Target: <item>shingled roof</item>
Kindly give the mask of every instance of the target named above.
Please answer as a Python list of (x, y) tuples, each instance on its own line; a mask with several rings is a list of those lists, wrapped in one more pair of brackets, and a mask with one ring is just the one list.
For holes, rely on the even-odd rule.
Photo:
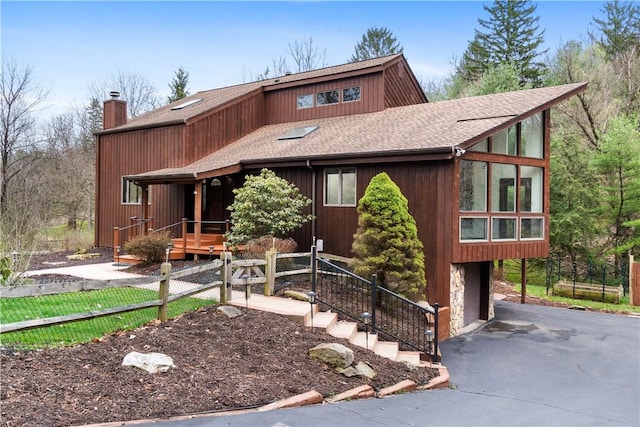
[[(157, 109), (132, 119), (122, 126), (98, 132), (98, 134), (125, 131), (134, 129), (182, 123), (203, 113), (217, 108), (227, 103), (241, 98), (255, 91), (270, 89), (298, 83), (306, 83), (312, 79), (334, 78), (339, 74), (371, 72), (373, 68), (384, 66), (401, 58), (403, 54), (398, 54), (359, 62), (350, 63), (299, 73), (282, 76), (259, 81), (209, 90), (196, 93), (173, 103), (168, 104)], [(202, 100), (191, 105), (187, 108), (172, 110), (177, 106), (194, 100)]]
[[(162, 180), (194, 178), (198, 179), (214, 175), (223, 169), (258, 163), (303, 161), (319, 159), (340, 158), (344, 159), (377, 156), (391, 157), (395, 155), (444, 153), (453, 158), (455, 147), (466, 148), (494, 133), (558, 103), (586, 89), (587, 83), (572, 84), (459, 99), (387, 109), (378, 112), (270, 125), (265, 126), (229, 145), (185, 167), (158, 170), (133, 176), (137, 181), (156, 182)], [(277, 139), (294, 128), (318, 126), (318, 128), (303, 138), (283, 140)]]

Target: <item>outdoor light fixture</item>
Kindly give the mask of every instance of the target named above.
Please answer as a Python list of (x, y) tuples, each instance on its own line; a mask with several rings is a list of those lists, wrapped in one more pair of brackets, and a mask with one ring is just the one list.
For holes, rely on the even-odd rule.
[(211, 181), (210, 186), (213, 187), (220, 187), (222, 184), (221, 180), (218, 178), (213, 178)]
[(466, 153), (466, 150), (463, 149), (457, 146), (455, 147), (454, 148), (455, 156), (458, 157), (459, 157)]
[(120, 256), (121, 248), (120, 246), (116, 246), (117, 262), (118, 269), (120, 266)]
[(314, 323), (313, 317), (314, 319), (314, 306), (316, 303), (316, 292), (312, 291), (309, 291), (308, 294), (309, 302), (311, 306), (311, 324), (312, 332), (314, 327)]
[(425, 333), (425, 338), (426, 338), (428, 354), (429, 354), (431, 362), (433, 363), (434, 354), (433, 343), (434, 335), (433, 337), (433, 332), (431, 329), (427, 328), (424, 333)]
[(248, 300), (250, 296), (250, 284), (248, 284), (249, 275), (245, 274), (243, 274), (240, 278), (242, 279), (244, 284), (245, 290), (245, 295), (246, 307), (248, 310)]
[(368, 351), (368, 328), (371, 321), (372, 315), (372, 314), (368, 312), (364, 312), (361, 316), (364, 324), (365, 326), (365, 332), (366, 348)]
[(214, 246), (209, 246), (210, 261), (211, 261), (214, 249)]

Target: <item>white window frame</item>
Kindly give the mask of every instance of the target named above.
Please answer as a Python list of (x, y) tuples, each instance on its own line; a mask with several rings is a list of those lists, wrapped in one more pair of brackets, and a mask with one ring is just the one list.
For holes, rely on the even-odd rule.
[[(136, 182), (123, 176), (121, 179), (121, 189), (120, 193), (121, 199), (121, 205), (141, 205), (142, 201), (142, 191), (143, 187), (134, 183)], [(129, 182), (140, 188), (140, 197), (138, 201), (132, 202), (131, 201), (130, 189)], [(148, 201), (148, 205), (151, 205), (151, 189), (149, 188), (147, 189)], [(124, 192), (126, 188), (126, 193)]]
[[(520, 217), (518, 222), (519, 222), (519, 230), (518, 236), (520, 241), (540, 241), (545, 239), (545, 218), (541, 216), (537, 216), (535, 217)], [(522, 228), (522, 220), (541, 220), (542, 224), (541, 225), (541, 237), (532, 237), (524, 238), (521, 236)]]
[[(491, 241), (500, 242), (509, 242), (518, 241), (519, 235), (519, 224), (518, 217), (510, 216), (491, 216), (490, 227), (490, 235)], [(494, 238), (493, 236), (494, 220), (513, 220), (515, 228), (514, 231), (514, 238)]]
[[(329, 207), (356, 207), (358, 199), (357, 194), (357, 169), (354, 167), (346, 167), (344, 168), (327, 168), (324, 170), (323, 189), (323, 205)], [(346, 171), (354, 173), (354, 203), (343, 203), (343, 173)], [(332, 171), (337, 171), (338, 177), (338, 203), (327, 203), (327, 181), (329, 173), (335, 173)]]
[[(298, 110), (313, 108), (315, 104), (315, 97), (313, 93), (309, 93), (309, 94), (298, 95), (297, 97), (296, 104)], [(311, 97), (311, 105), (301, 106), (301, 100), (304, 99)]]
[[(316, 93), (315, 100), (316, 107), (320, 107), (339, 104), (341, 99), (341, 91), (338, 89), (331, 89), (326, 91), (318, 92)], [(330, 92), (336, 92), (337, 94), (337, 100), (336, 102), (326, 103), (322, 103), (318, 102), (319, 100), (318, 96), (321, 94), (325, 94)]]
[[(481, 243), (488, 242), (490, 237), (490, 216), (459, 216), (459, 241), (463, 243)], [(485, 221), (486, 239), (462, 239), (462, 219), (483, 219)]]

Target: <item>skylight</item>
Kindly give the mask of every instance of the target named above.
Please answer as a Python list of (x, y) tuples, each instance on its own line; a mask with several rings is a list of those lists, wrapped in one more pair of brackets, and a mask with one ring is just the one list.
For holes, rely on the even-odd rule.
[(202, 101), (202, 99), (195, 99), (179, 104), (171, 108), (171, 110), (178, 110), (183, 109), (187, 107)]
[(279, 140), (300, 139), (304, 137), (314, 131), (319, 127), (317, 126), (310, 126), (304, 127), (295, 128), (278, 137), (278, 141)]

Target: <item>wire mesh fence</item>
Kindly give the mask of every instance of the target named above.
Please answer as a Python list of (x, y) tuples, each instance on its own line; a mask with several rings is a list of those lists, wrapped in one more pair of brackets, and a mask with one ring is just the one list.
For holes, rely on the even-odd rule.
[[(13, 288), (7, 287), (1, 289), (0, 302), (0, 322), (4, 332), (0, 334), (0, 346), (4, 351), (66, 346), (97, 340), (106, 334), (132, 330), (158, 318), (159, 308), (151, 305), (159, 300), (160, 282), (162, 278), (159, 272), (146, 279), (136, 279), (129, 285), (121, 280), (108, 283), (71, 278), (64, 281), (52, 281)], [(217, 269), (198, 270), (192, 268), (193, 273), (176, 270), (171, 275), (182, 275), (179, 280), (169, 280), (168, 294), (175, 296), (196, 291), (200, 285), (220, 280), (219, 264)], [(167, 306), (167, 316), (171, 318), (185, 312), (195, 310), (201, 307), (217, 303), (219, 296), (213, 289), (173, 300)], [(27, 329), (5, 332), (9, 326), (19, 324)], [(51, 325), (38, 325), (52, 321), (60, 321)], [(120, 311), (110, 315), (109, 311)], [(83, 320), (75, 319), (89, 317)]]

